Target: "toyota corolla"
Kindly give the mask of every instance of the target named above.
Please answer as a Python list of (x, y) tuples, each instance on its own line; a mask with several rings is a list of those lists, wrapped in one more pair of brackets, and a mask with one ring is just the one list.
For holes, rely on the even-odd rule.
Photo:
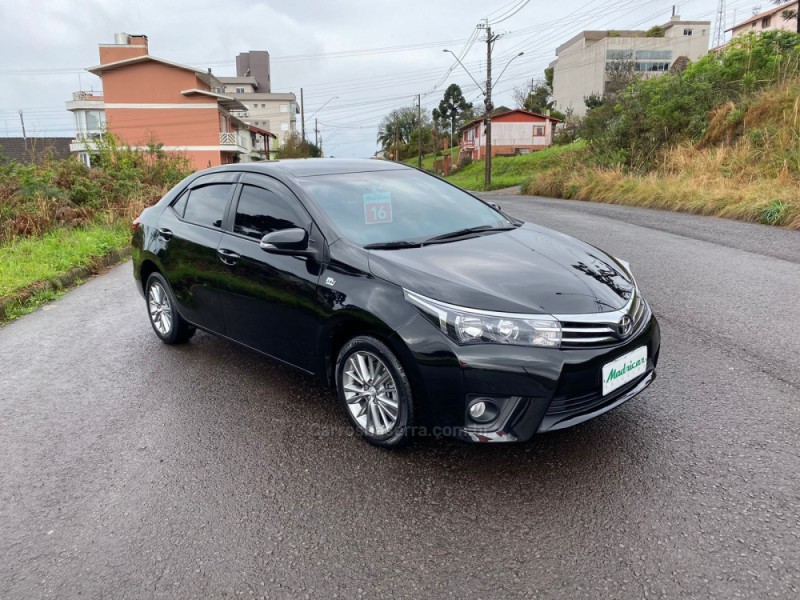
[(315, 159), (230, 165), (202, 171), (184, 180), (134, 222), (133, 249), (134, 274), (155, 334), (166, 344), (186, 343), (198, 329), (226, 338), (315, 376), (334, 389), (344, 414), (358, 433), (374, 445), (394, 448), (420, 432), (449, 435), (476, 442), (524, 441), (539, 433), (570, 427), (608, 412), (640, 393), (654, 380), (660, 345), (659, 325), (637, 286), (629, 264), (581, 241), (504, 213), (501, 209), (433, 176), (399, 164), (374, 160)]

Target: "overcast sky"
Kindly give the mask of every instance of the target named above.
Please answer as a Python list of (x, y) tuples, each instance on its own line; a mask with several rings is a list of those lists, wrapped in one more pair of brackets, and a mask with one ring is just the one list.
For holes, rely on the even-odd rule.
[[(422, 105), (428, 112), (437, 105), (447, 84), (457, 82), (476, 106), (482, 102), (479, 90), (460, 66), (450, 70), (455, 60), (442, 49), (463, 50), (481, 18), (497, 21), (521, 0), (478, 1), (470, 0), (385, 2), (376, 0), (352, 0), (261, 2), (250, 0), (140, 0), (24, 1), (0, 0), (0, 131), (0, 136), (21, 136), (18, 108), (23, 110), (28, 135), (74, 135), (72, 120), (64, 104), (76, 90), (101, 89), (101, 80), (83, 70), (99, 63), (97, 43), (112, 43), (115, 31), (148, 35), (151, 55), (200, 68), (210, 67), (217, 76), (235, 75), (235, 54), (245, 50), (268, 50), (272, 57), (272, 92), (305, 92), (307, 134), (313, 141), (313, 113), (333, 97), (316, 115), (327, 156), (371, 156), (378, 147), (375, 141), (379, 119), (393, 108), (414, 104), (418, 93), (423, 94)], [(531, 0), (518, 13), (494, 25), (494, 31), (506, 34), (495, 43), (495, 77), (511, 57), (523, 50), (525, 54), (510, 65), (495, 90), (495, 105), (512, 105), (511, 89), (542, 75), (557, 46), (584, 29), (646, 28), (669, 20), (673, 2), (648, 0)], [(682, 18), (715, 21), (717, 0), (686, 0), (677, 2)], [(474, 43), (463, 60), (478, 81), (485, 79), (485, 43)], [(727, 27), (751, 14), (755, 0), (728, 0)], [(770, 8), (769, 0), (761, 0), (762, 9)]]

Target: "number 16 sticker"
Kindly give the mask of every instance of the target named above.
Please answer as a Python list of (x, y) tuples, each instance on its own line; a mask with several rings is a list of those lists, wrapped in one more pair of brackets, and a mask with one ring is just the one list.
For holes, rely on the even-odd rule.
[(392, 211), (391, 194), (388, 192), (375, 192), (373, 193), (364, 194), (363, 200), (365, 215), (365, 224), (392, 223)]

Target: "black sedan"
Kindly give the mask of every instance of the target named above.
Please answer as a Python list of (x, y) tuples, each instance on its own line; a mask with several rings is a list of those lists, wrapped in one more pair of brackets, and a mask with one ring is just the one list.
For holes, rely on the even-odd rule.
[(415, 434), (448, 435), (479, 442), (523, 441), (537, 434), (578, 424), (613, 409), (642, 391), (654, 380), (660, 345), (659, 325), (637, 287), (629, 264), (575, 239), (518, 219), (450, 184), (413, 168), (376, 160), (314, 159), (231, 165), (202, 171), (184, 180), (134, 222), (133, 249), (134, 274), (156, 335), (167, 344), (186, 343), (198, 328), (239, 343), (313, 375), (336, 390), (342, 409), (354, 428), (372, 444), (395, 447)]

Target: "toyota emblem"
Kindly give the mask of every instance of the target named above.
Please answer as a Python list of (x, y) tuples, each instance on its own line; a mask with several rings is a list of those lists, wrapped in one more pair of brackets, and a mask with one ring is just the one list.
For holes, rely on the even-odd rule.
[(626, 338), (631, 334), (633, 323), (630, 317), (626, 315), (621, 318), (618, 324), (618, 331), (621, 338)]

